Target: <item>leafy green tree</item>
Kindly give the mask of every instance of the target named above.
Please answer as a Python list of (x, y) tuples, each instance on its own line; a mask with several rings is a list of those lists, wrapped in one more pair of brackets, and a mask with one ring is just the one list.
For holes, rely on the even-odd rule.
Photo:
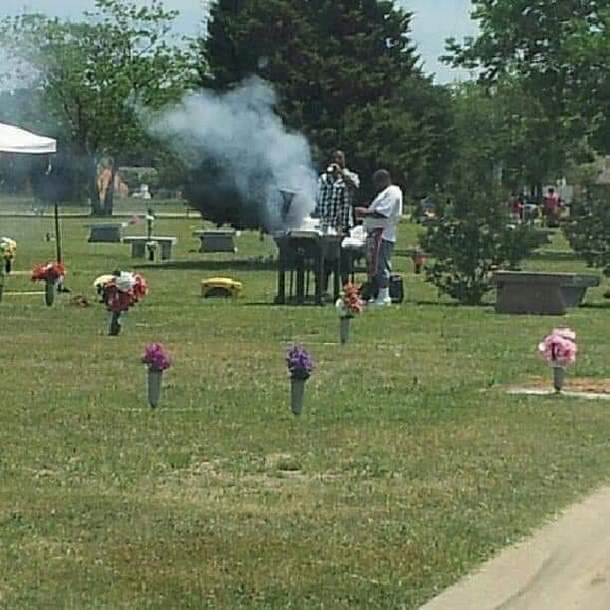
[(410, 36), (411, 15), (388, 0), (312, 0), (296, 3), (289, 0), (218, 0), (213, 7), (209, 24), (209, 34), (201, 43), (202, 68), (201, 81), (204, 86), (225, 91), (253, 73), (274, 84), (279, 96), (279, 111), (288, 125), (305, 133), (314, 145), (314, 156), (320, 161), (325, 160), (329, 151), (338, 146), (346, 150), (351, 165), (366, 179), (381, 165), (387, 166), (399, 180), (409, 176), (409, 183), (415, 187), (440, 180), (444, 172), (449, 144), (447, 107), (450, 103), (447, 91), (434, 85), (422, 74), (418, 64), (419, 59)]
[(116, 158), (112, 165), (115, 173), (121, 156), (146, 145), (148, 141), (138, 119), (137, 106), (157, 108), (176, 98), (188, 83), (192, 71), (187, 52), (171, 40), (170, 29), (177, 12), (165, 10), (159, 0), (152, 0), (150, 6), (140, 6), (133, 0), (96, 0), (97, 11), (85, 14), (86, 20), (74, 22), (48, 18), (38, 14), (27, 14), (3, 20), (0, 27), (0, 40), (6, 54), (30, 68), (30, 86), (40, 91), (42, 105), (56, 122), (59, 130), (65, 133), (74, 152), (85, 161), (88, 189), (93, 215), (112, 215), (113, 189), (109, 189), (106, 201), (100, 201), (95, 183), (98, 163), (102, 157)]
[[(549, 132), (564, 144), (568, 169), (582, 161), (590, 147), (604, 153), (610, 152), (610, 81), (608, 74), (610, 63), (610, 0), (494, 0), (474, 0), (474, 15), (480, 25), (480, 36), (461, 46), (449, 40), (450, 57), (454, 64), (479, 68), (483, 80), (493, 84), (506, 74), (518, 75), (531, 98), (541, 106), (548, 120)], [(566, 231), (573, 248), (592, 265), (608, 270), (610, 243), (610, 220), (606, 201), (593, 198), (578, 208)]]
[(610, 63), (610, 2), (606, 0), (480, 0), (473, 0), (473, 17), (479, 21), (480, 35), (460, 45), (454, 40), (448, 40), (448, 60), (455, 65), (481, 70), (481, 79), (489, 83), (494, 82), (506, 75), (519, 75), (530, 98), (541, 104), (555, 132), (566, 131), (576, 137), (590, 136), (599, 148), (610, 149), (610, 121), (607, 115), (607, 109), (610, 102), (610, 89), (608, 85), (608, 67)]
[[(516, 77), (504, 77), (491, 88), (475, 82), (467, 83), (455, 88), (453, 101), (454, 125), (457, 145), (453, 155), (454, 163), (460, 163), (460, 159), (465, 156), (469, 165), (472, 160), (472, 155), (479, 151), (480, 162), (501, 172), (501, 184), (509, 191), (517, 192), (528, 186), (531, 192), (540, 191), (545, 182), (554, 180), (561, 175), (567, 159), (574, 151), (564, 132), (555, 133), (552, 129), (552, 123), (537, 100), (530, 97), (521, 80)], [(450, 175), (456, 175), (455, 169)]]

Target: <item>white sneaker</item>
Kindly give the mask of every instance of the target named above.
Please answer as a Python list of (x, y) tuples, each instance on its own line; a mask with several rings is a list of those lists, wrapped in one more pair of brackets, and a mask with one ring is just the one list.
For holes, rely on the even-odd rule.
[(392, 305), (392, 301), (390, 297), (385, 297), (387, 298), (378, 298), (369, 302), (369, 306), (374, 308), (379, 307), (384, 307)]
[(369, 305), (372, 307), (383, 307), (391, 305), (392, 301), (389, 295), (389, 289), (381, 289), (376, 299), (369, 301)]

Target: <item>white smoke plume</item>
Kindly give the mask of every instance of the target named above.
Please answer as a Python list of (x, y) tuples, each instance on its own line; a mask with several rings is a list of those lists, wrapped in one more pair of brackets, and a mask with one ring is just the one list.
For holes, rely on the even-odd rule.
[[(152, 121), (148, 121), (151, 134), (169, 144), (194, 170), (205, 161), (211, 161), (222, 166), (246, 201), (252, 201), (253, 184), (257, 184), (257, 193), (266, 212), (265, 224), (271, 229), (299, 226), (305, 216), (312, 212), (315, 205), (316, 180), (309, 143), (303, 135), (288, 131), (274, 110), (276, 96), (272, 86), (256, 77), (252, 77), (235, 89), (223, 94), (207, 91), (189, 94), (177, 105), (154, 117)], [(288, 218), (282, 217), (282, 190), (297, 192)]]

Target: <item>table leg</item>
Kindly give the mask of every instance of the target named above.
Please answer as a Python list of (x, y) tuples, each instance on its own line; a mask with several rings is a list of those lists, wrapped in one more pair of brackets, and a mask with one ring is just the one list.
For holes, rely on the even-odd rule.
[(285, 275), (286, 271), (285, 264), (285, 258), (284, 254), (283, 249), (280, 249), (278, 261), (278, 289), (275, 301), (278, 304), (285, 304), (286, 300), (286, 280)]
[(316, 290), (315, 299), (316, 305), (323, 305), (323, 288), (325, 272), (325, 256), (320, 247), (317, 254), (315, 280), (316, 284), (315, 289)]
[(333, 271), (334, 301), (339, 299), (341, 291), (341, 257), (340, 252), (338, 256), (337, 256), (333, 266), (334, 267)]
[(298, 305), (303, 305), (305, 302), (305, 262), (303, 257), (299, 256), (297, 267), (297, 285), (296, 290), (297, 294), (296, 297)]

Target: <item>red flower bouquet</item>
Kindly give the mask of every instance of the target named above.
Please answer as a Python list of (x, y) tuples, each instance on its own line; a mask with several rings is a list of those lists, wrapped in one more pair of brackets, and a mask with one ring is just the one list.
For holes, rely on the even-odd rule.
[(62, 281), (66, 274), (66, 270), (62, 262), (49, 262), (49, 263), (37, 265), (32, 271), (31, 276), (31, 281), (45, 281), (45, 302), (48, 307), (52, 306), (54, 302), (56, 290), (56, 285)]
[(113, 279), (103, 286), (103, 301), (109, 311), (116, 313), (126, 312), (145, 297), (148, 293), (149, 289), (146, 281), (141, 275), (123, 272), (118, 276), (113, 276)]
[(148, 294), (149, 290), (146, 280), (139, 274), (127, 272), (117, 272), (113, 275), (109, 276), (102, 276), (96, 280), (94, 284), (101, 295), (102, 302), (112, 314), (109, 331), (109, 335), (116, 336), (120, 333), (121, 328), (120, 317), (122, 313), (126, 312), (132, 307), (139, 302)]
[(57, 262), (49, 262), (51, 263), (37, 265), (32, 271), (31, 277), (32, 281), (42, 281), (56, 283), (67, 274), (63, 263)]

